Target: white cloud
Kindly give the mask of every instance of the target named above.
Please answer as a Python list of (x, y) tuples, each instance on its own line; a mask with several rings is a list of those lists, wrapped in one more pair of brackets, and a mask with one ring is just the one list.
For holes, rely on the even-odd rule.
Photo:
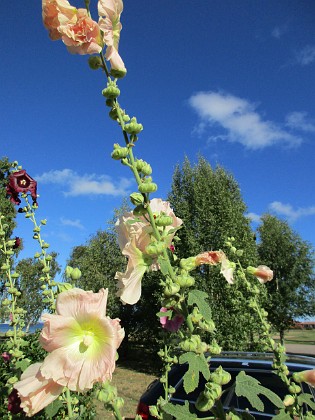
[(308, 115), (307, 112), (301, 111), (302, 112), (294, 111), (296, 112), (292, 112), (286, 116), (286, 125), (292, 129), (301, 130), (307, 132), (315, 132), (315, 121), (313, 120), (308, 119)]
[(190, 105), (195, 109), (202, 121), (203, 129), (205, 128), (205, 122), (211, 125), (218, 125), (226, 130), (226, 134), (221, 136), (222, 140), (226, 139), (231, 142), (236, 142), (240, 143), (249, 149), (255, 150), (281, 143), (291, 146), (296, 146), (300, 144), (302, 140), (298, 137), (283, 129), (271, 121), (265, 120), (262, 117), (256, 110), (257, 106), (244, 99), (228, 94), (210, 91), (211, 92), (200, 92), (192, 96), (189, 100)]
[(315, 206), (308, 207), (304, 208), (299, 208), (295, 209), (289, 204), (285, 204), (278, 201), (274, 201), (269, 205), (269, 209), (274, 212), (280, 215), (284, 216), (291, 222), (293, 222), (302, 217), (308, 216), (315, 215)]
[(132, 184), (132, 180), (125, 178), (120, 178), (119, 181), (115, 182), (109, 176), (103, 175), (99, 176), (95, 174), (87, 174), (81, 175), (70, 169), (65, 169), (61, 170), (53, 170), (36, 177), (36, 181), (46, 184), (57, 184), (68, 188), (64, 192), (65, 196), (96, 195), (107, 195), (118, 196), (125, 195)]
[(255, 213), (251, 212), (250, 212), (246, 214), (246, 217), (252, 221), (252, 222), (259, 223), (261, 220), (261, 216)]
[(310, 64), (315, 61), (315, 45), (307, 45), (300, 51), (296, 53), (296, 59), (297, 63), (303, 66), (309, 65)]
[(60, 220), (62, 224), (62, 225), (67, 226), (73, 227), (82, 230), (84, 229), (84, 227), (79, 219), (74, 220), (68, 219), (61, 217)]

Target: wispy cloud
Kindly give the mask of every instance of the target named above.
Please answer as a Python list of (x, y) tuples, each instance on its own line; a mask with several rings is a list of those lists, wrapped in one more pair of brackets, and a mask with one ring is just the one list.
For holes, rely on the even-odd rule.
[(198, 114), (201, 119), (202, 128), (205, 130), (205, 121), (209, 126), (217, 125), (222, 127), (225, 131), (224, 135), (219, 137), (223, 140), (227, 140), (231, 142), (237, 142), (249, 149), (255, 150), (278, 144), (285, 144), (291, 146), (298, 146), (302, 141), (300, 137), (294, 135), (273, 122), (265, 119), (257, 112), (257, 105), (246, 100), (226, 93), (210, 91), (211, 92), (200, 92), (190, 97), (189, 103)]
[(301, 65), (304, 66), (308, 65), (314, 62), (315, 60), (315, 45), (307, 45), (301, 50), (296, 53), (296, 62)]
[(296, 111), (287, 115), (286, 120), (286, 125), (291, 128), (297, 130), (299, 130), (307, 132), (315, 132), (315, 120), (310, 120), (312, 119), (308, 118), (308, 113), (303, 111), (300, 112)]
[(277, 214), (285, 217), (291, 222), (293, 222), (302, 217), (308, 216), (315, 215), (315, 206), (294, 209), (292, 205), (290, 204), (285, 204), (278, 201), (273, 201), (269, 206), (270, 211), (271, 211)]
[(103, 195), (120, 196), (125, 195), (132, 184), (132, 180), (125, 178), (121, 178), (117, 181), (114, 182), (111, 177), (104, 175), (99, 176), (95, 174), (88, 174), (80, 175), (76, 172), (70, 169), (64, 169), (62, 170), (52, 170), (36, 177), (36, 180), (45, 184), (56, 184), (67, 188), (63, 192), (65, 196), (98, 195)]
[(279, 25), (274, 27), (271, 33), (272, 37), (277, 38), (275, 39), (280, 39), (288, 30), (288, 25), (286, 24), (282, 25)]
[(73, 220), (61, 217), (60, 220), (62, 225), (67, 226), (73, 227), (81, 230), (85, 229), (83, 225), (82, 225), (80, 220), (78, 219)]
[(246, 217), (252, 221), (252, 222), (259, 223), (261, 220), (261, 216), (255, 213), (251, 212), (250, 212), (246, 214)]

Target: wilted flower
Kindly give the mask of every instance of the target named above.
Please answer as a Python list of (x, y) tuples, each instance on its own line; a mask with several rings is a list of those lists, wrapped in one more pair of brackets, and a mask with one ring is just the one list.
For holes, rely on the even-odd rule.
[[(120, 217), (116, 223), (116, 229), (118, 233), (118, 242), (123, 255), (128, 256), (128, 263), (126, 273), (117, 272), (115, 278), (118, 279), (118, 295), (123, 303), (133, 304), (137, 302), (141, 295), (141, 280), (146, 270), (158, 270), (159, 266), (154, 255), (148, 255), (145, 250), (151, 241), (152, 228), (147, 220), (142, 216), (134, 224), (129, 221), (135, 220), (135, 216), (130, 212)], [(174, 229), (178, 228), (182, 224), (182, 220), (176, 217), (170, 206), (170, 204), (159, 199), (153, 199), (150, 203), (151, 211), (158, 215), (162, 212), (171, 217), (173, 221), (172, 225), (165, 227), (165, 246), (168, 247), (171, 245), (175, 233)], [(172, 233), (167, 233), (172, 229)]]
[[(175, 316), (170, 319), (166, 316), (160, 317), (160, 322), (163, 328), (171, 332), (177, 332), (181, 326), (184, 321), (184, 320), (183, 316), (179, 314), (175, 314)], [(170, 309), (163, 307), (159, 310), (162, 312), (166, 312)]]
[(30, 192), (34, 203), (36, 202), (37, 198), (37, 182), (27, 174), (25, 170), (21, 170), (16, 172), (11, 173), (8, 179), (8, 184), (6, 187), (7, 194), (10, 196), (10, 201), (17, 205), (21, 203), (21, 201), (19, 197), (19, 193), (25, 193)]
[(23, 373), (21, 377), (21, 380), (14, 385), (15, 392), (18, 392), (20, 412), (22, 407), (27, 416), (31, 417), (55, 400), (60, 395), (64, 388), (63, 386), (58, 384), (52, 380), (44, 378), (41, 372), (42, 363), (36, 363), (29, 366)]
[(101, 382), (111, 379), (115, 366), (116, 351), (124, 336), (124, 331), (121, 327), (118, 319), (113, 320), (106, 316), (106, 309), (108, 290), (102, 289), (96, 293), (75, 288), (59, 294), (56, 301), (56, 314), (46, 314), (42, 316), (44, 326), (40, 336), (40, 341), (44, 349), (49, 352), (40, 368), (40, 373), (45, 379), (53, 381), (74, 391), (83, 391), (92, 388), (94, 383)]
[(56, 40), (61, 39), (62, 36), (59, 30), (59, 26), (65, 25), (76, 22), (77, 18), (77, 9), (69, 4), (68, 0), (42, 0), (42, 16), (44, 25), (49, 32), (49, 35), (52, 40)]
[(15, 242), (12, 248), (15, 249), (19, 248), (21, 245), (21, 239), (19, 237), (15, 237)]
[(4, 362), (9, 362), (11, 358), (11, 355), (7, 352), (6, 351), (2, 353), (1, 356)]
[(123, 10), (123, 4), (122, 0), (99, 0), (98, 5), (98, 13), (100, 17), (99, 22), (99, 26), (103, 33), (103, 42), (108, 46), (106, 53), (106, 59), (110, 61), (112, 70), (119, 70), (122, 74), (126, 72), (125, 66), (118, 52), (118, 48), (120, 36), (120, 32), (122, 28), (120, 20), (120, 16)]
[(269, 267), (264, 265), (261, 265), (257, 267), (248, 267), (247, 270), (250, 274), (252, 274), (257, 277), (257, 278), (261, 284), (271, 281), (273, 278), (273, 272)]
[(9, 394), (8, 399), (8, 411), (13, 414), (17, 414), (21, 412), (22, 410), (21, 404), (21, 400), (16, 389), (13, 389), (11, 393)]

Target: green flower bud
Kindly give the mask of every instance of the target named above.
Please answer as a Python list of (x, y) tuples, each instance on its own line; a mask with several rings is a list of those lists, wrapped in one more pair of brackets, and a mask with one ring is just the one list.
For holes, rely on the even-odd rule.
[(215, 354), (220, 354), (222, 349), (221, 348), (218, 343), (217, 343), (215, 339), (214, 339), (208, 347), (208, 351), (212, 354), (217, 355)]
[(2, 299), (1, 305), (4, 306), (9, 306), (10, 304), (10, 300), (6, 299), (4, 299), (3, 301)]
[(196, 268), (196, 257), (188, 257), (190, 258), (182, 259), (180, 261), (180, 267), (185, 270), (188, 271), (190, 271)]
[(225, 385), (230, 382), (231, 378), (231, 376), (229, 372), (225, 371), (222, 367), (223, 366), (219, 366), (211, 375), (210, 377), (212, 382), (213, 382), (219, 385)]
[(201, 329), (208, 332), (213, 332), (215, 329), (215, 325), (213, 320), (208, 321), (204, 320), (205, 321), (200, 321), (199, 324), (198, 324)]
[(107, 106), (112, 108), (114, 105), (114, 100), (112, 99), (106, 99), (105, 103), (106, 105)]
[(46, 225), (47, 221), (46, 219), (43, 219), (39, 222), (43, 225)]
[(73, 270), (73, 269), (71, 266), (67, 266), (65, 270), (65, 274), (66, 278), (70, 278), (71, 277), (71, 273)]
[(115, 143), (113, 152), (111, 153), (111, 157), (116, 160), (121, 160), (119, 159), (126, 158), (128, 155), (129, 151), (127, 147), (122, 147)]
[[(297, 394), (301, 392), (301, 387), (299, 385), (292, 383), (289, 387), (289, 392), (293, 394)], [(294, 379), (294, 375), (293, 378), (295, 381), (296, 379), (295, 380), (296, 376)]]
[(173, 220), (171, 216), (163, 215), (159, 215), (161, 216), (156, 217), (155, 222), (157, 226), (169, 226), (173, 224)]
[(178, 284), (174, 283), (168, 283), (164, 289), (164, 294), (167, 298), (168, 297), (172, 296), (179, 292), (180, 288), (180, 286)]
[(124, 126), (124, 131), (132, 135), (136, 135), (139, 133), (143, 130), (143, 125), (137, 122), (137, 120), (134, 116), (129, 123)]
[(93, 70), (98, 70), (98, 69), (103, 67), (103, 64), (101, 58), (98, 56), (90, 56), (88, 60), (89, 67)]
[(116, 108), (113, 108), (109, 113), (109, 117), (114, 120), (117, 120), (118, 116), (118, 114)]
[(6, 264), (2, 264), (1, 269), (1, 270), (5, 271), (10, 269), (10, 265)]
[(122, 397), (117, 397), (115, 400), (115, 404), (118, 409), (121, 409), (124, 405), (124, 401)]
[(7, 382), (8, 382), (8, 384), (12, 385), (16, 383), (17, 381), (18, 383), (18, 378), (15, 376), (11, 377), (10, 377)]
[(143, 194), (135, 192), (131, 194), (130, 195), (130, 200), (132, 204), (137, 206), (143, 204), (144, 200)]
[(192, 287), (195, 283), (195, 279), (191, 276), (187, 274), (182, 274), (178, 276), (177, 275), (175, 280), (178, 285), (180, 285), (180, 287), (185, 288)]
[(288, 407), (294, 404), (295, 402), (295, 398), (291, 395), (286, 395), (283, 401), (285, 407)]
[(153, 417), (159, 418), (160, 417), (159, 412), (156, 406), (150, 406), (149, 409), (150, 415)]
[(14, 278), (19, 278), (20, 274), (15, 272), (11, 274), (11, 277)]
[(118, 79), (125, 77), (126, 73), (127, 75), (127, 71), (124, 67), (123, 69), (111, 69), (110, 71), (110, 75), (115, 78)]
[(50, 255), (46, 255), (46, 258), (45, 256), (46, 261), (51, 261), (52, 260), (52, 256)]
[(157, 184), (153, 183), (141, 183), (138, 187), (139, 191), (142, 193), (151, 193), (157, 191)]
[(34, 254), (34, 258), (38, 258), (42, 255), (41, 254), (37, 252)]
[(81, 271), (77, 268), (75, 268), (71, 271), (70, 276), (72, 280), (76, 280), (80, 279), (82, 274), (81, 275)]
[(165, 243), (163, 242), (152, 242), (154, 243), (150, 243), (145, 249), (145, 253), (149, 254), (150, 255), (158, 255), (162, 253), (164, 251), (165, 247)]
[(102, 90), (102, 95), (108, 99), (115, 99), (120, 95), (120, 91), (116, 84), (112, 82), (109, 82), (107, 87), (106, 88)]

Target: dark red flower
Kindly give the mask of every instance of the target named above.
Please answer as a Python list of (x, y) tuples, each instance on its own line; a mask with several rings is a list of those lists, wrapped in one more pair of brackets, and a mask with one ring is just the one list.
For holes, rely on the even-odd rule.
[(13, 249), (16, 249), (20, 247), (21, 243), (21, 239), (19, 237), (15, 237), (15, 244), (13, 245)]
[(4, 362), (9, 362), (11, 358), (11, 355), (7, 352), (3, 352), (1, 355), (2, 358)]
[(21, 170), (16, 172), (11, 173), (8, 179), (9, 181), (7, 187), (6, 186), (7, 193), (10, 197), (11, 202), (18, 205), (22, 202), (19, 197), (19, 193), (25, 193), (30, 192), (34, 203), (36, 203), (37, 197), (37, 182), (28, 175), (25, 170)]
[(21, 412), (22, 410), (22, 408), (20, 406), (21, 402), (20, 398), (16, 389), (13, 389), (13, 390), (8, 397), (8, 411), (12, 413), (13, 414), (17, 414)]

